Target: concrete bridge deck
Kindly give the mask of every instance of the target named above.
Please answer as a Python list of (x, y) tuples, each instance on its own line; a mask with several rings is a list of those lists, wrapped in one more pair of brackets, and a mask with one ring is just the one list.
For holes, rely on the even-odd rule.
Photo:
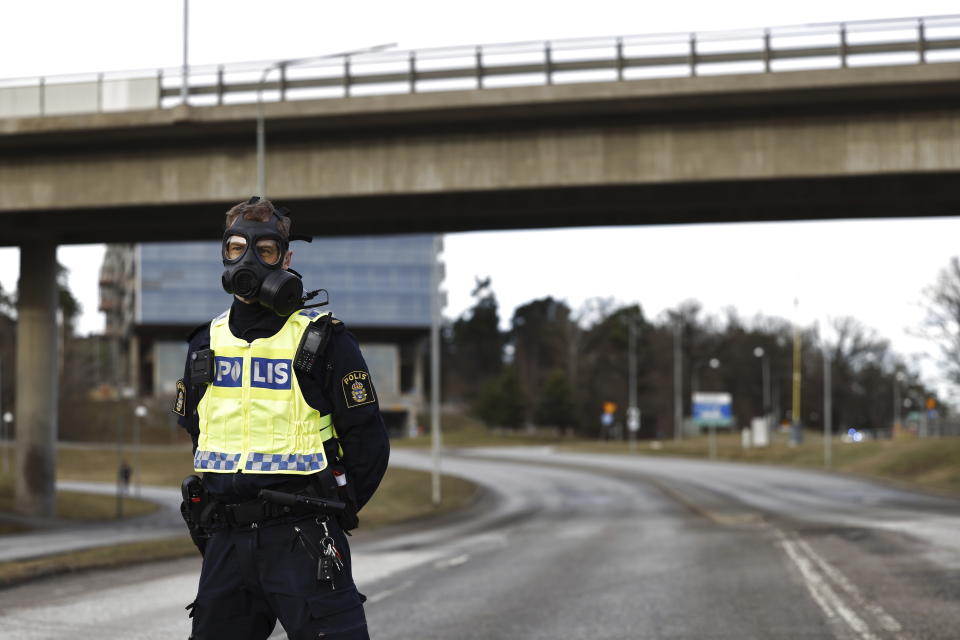
[[(317, 235), (619, 224), (652, 224), (718, 221), (955, 214), (960, 208), (960, 193), (953, 187), (960, 165), (960, 63), (942, 63), (422, 93), (267, 103), (267, 192), (294, 210), (300, 230)], [(41, 236), (63, 243), (183, 239), (219, 236), (220, 211), (254, 191), (256, 182), (255, 137), (256, 103), (0, 120), (0, 218), (7, 222), (0, 245), (17, 245)]]

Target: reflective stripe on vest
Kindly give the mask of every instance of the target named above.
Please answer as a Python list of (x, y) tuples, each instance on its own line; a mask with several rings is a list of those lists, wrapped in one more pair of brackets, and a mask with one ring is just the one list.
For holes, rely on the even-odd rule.
[(195, 472), (231, 473), (242, 469), (246, 473), (310, 474), (323, 470), (327, 464), (323, 443), (337, 435), (330, 415), (322, 415), (306, 403), (293, 370), (292, 361), (305, 329), (320, 313), (308, 310), (293, 313), (276, 335), (250, 342), (237, 338), (229, 330), (229, 311), (212, 320), (210, 330), (210, 346), (215, 356), (215, 374), (197, 408), (200, 432), (195, 459)]

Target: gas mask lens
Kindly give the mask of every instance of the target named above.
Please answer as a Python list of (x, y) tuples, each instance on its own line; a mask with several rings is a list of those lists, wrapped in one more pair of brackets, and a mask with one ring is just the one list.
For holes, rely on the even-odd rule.
[(246, 238), (238, 235), (233, 235), (228, 238), (224, 244), (223, 251), (223, 258), (228, 261), (233, 261), (237, 260), (243, 256), (246, 250), (247, 244)]
[(265, 264), (269, 266), (273, 266), (279, 263), (281, 256), (280, 246), (278, 240), (263, 238), (256, 241), (256, 249), (259, 259)]

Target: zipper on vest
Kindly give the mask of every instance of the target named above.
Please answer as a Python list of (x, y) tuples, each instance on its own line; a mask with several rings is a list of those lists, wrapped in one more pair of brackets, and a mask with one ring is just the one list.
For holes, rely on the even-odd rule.
[(241, 394), (243, 410), (243, 415), (242, 426), (243, 434), (241, 460), (238, 471), (242, 471), (246, 464), (249, 453), (250, 404), (251, 402), (252, 360), (251, 353), (252, 342), (247, 342), (240, 347), (245, 349), (243, 356), (243, 377), (241, 381)]

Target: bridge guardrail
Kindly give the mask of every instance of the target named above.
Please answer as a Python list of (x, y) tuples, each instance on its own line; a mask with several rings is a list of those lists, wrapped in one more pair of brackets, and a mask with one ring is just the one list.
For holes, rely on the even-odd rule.
[[(643, 78), (712, 75), (727, 73), (767, 73), (789, 70), (893, 64), (923, 64), (944, 61), (960, 61), (960, 15), (951, 15), (710, 32), (642, 35), (447, 47), (418, 50), (361, 53), (303, 59), (197, 66), (188, 69), (188, 101), (195, 106), (389, 94), (594, 81), (619, 81)], [(182, 69), (163, 69), (0, 80), (0, 118), (57, 115), (163, 108), (180, 105), (183, 80)]]

